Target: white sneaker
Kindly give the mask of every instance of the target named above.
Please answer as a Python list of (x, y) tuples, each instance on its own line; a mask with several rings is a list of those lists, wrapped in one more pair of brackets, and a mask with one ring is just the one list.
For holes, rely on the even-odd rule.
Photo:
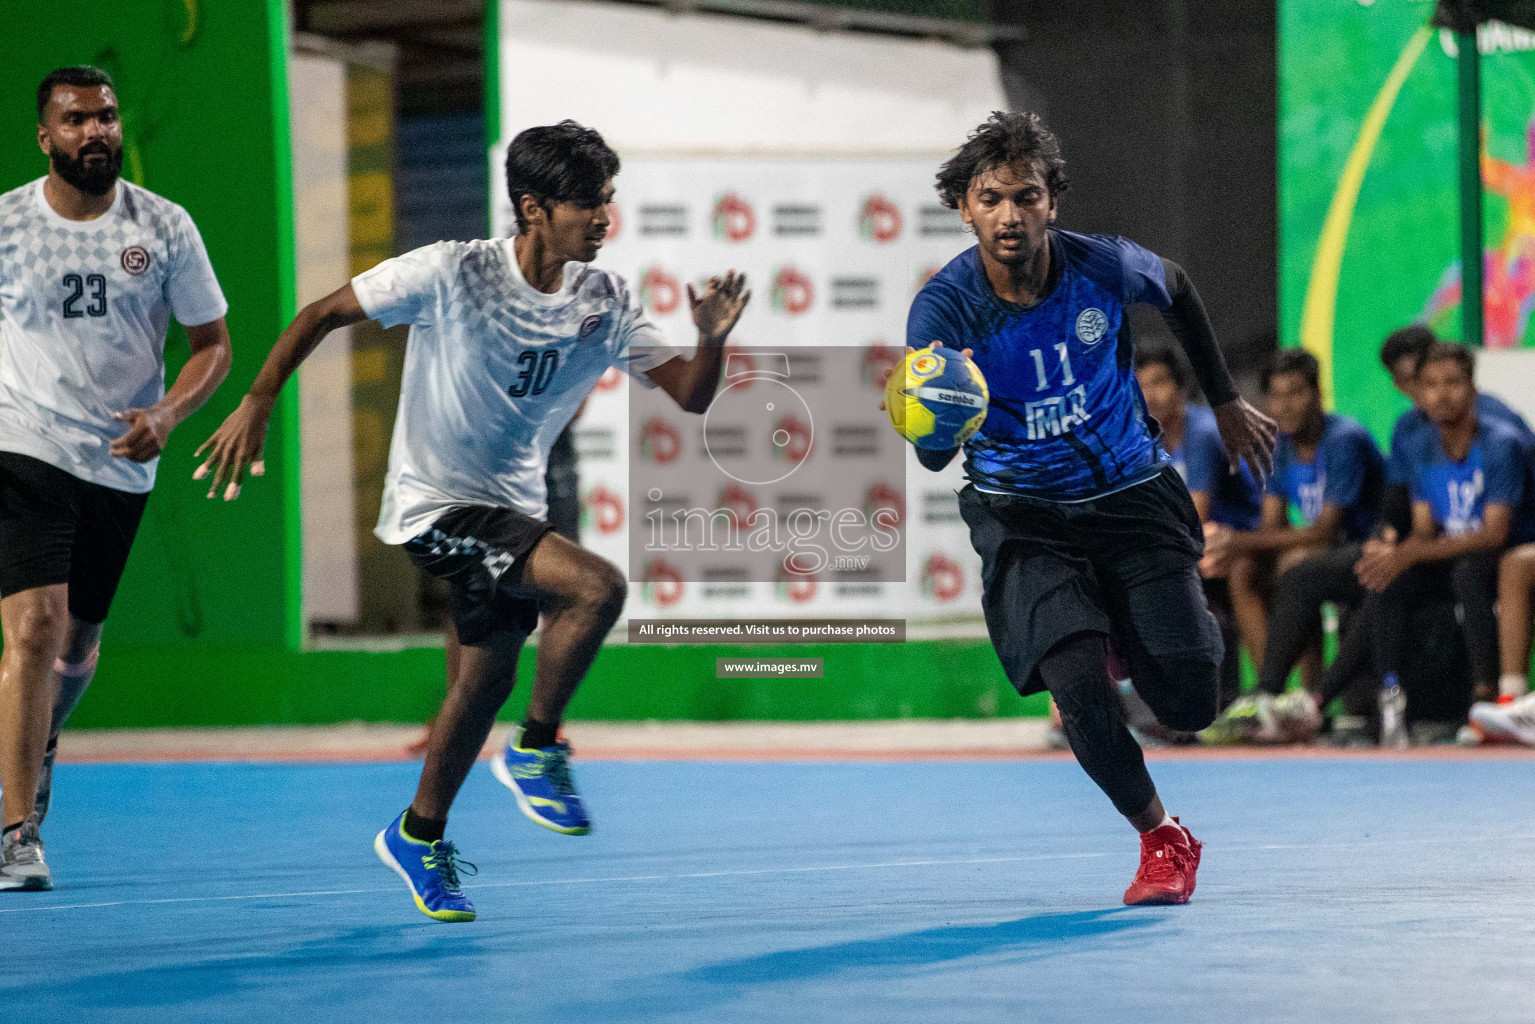
[(1535, 693), (1530, 693), (1509, 703), (1478, 702), (1470, 709), (1470, 720), (1490, 739), (1535, 746)]
[(43, 848), (36, 824), (30, 819), (0, 837), (0, 890), (48, 890), (52, 888), (50, 870), (44, 859)]
[(1303, 689), (1284, 693), (1274, 701), (1275, 728), (1282, 736), (1284, 742), (1297, 743), (1308, 743), (1315, 739), (1320, 731), (1322, 720), (1320, 709), (1313, 695)]

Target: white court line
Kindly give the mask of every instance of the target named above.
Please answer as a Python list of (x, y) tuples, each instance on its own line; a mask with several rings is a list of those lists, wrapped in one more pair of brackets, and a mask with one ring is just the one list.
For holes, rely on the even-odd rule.
[[(940, 860), (928, 860), (753, 869), (633, 876), (617, 876), (476, 883), (471, 888), (476, 889), (695, 880), (717, 878), (939, 866), (959, 866), (1091, 859), (1119, 855), (1103, 852)], [(384, 888), (328, 890), (111, 901), (76, 904), (0, 908), (0, 914), (32, 913), (131, 906), (144, 906), (385, 893), (396, 892), (398, 886)], [(1438, 845), (1496, 841), (1521, 842), (1535, 841), (1535, 835), (1428, 838), (1337, 843), (1268, 844), (1217, 848), (1222, 853), (1267, 852), (1289, 850), (1357, 849), (1378, 847)]]

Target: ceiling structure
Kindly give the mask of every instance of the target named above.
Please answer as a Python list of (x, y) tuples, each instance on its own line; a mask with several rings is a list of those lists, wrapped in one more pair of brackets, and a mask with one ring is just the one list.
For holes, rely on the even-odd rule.
[[(388, 42), (398, 53), (398, 92), (402, 116), (479, 110), (483, 102), (483, 23), (485, 0), (291, 0), (294, 31), (347, 43)], [(819, 0), (621, 0), (661, 6), (680, 12), (699, 11), (810, 25), (822, 29), (847, 29), (943, 39), (966, 45), (980, 45), (1017, 34), (1018, 30), (985, 25), (981, 0)], [(939, 11), (948, 17), (927, 17), (911, 11)]]

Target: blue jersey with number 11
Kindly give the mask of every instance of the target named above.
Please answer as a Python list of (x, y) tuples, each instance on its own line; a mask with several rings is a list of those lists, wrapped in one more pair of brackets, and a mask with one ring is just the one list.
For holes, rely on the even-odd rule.
[(1161, 258), (1125, 239), (1052, 230), (1048, 234), (1056, 286), (1040, 303), (1028, 308), (999, 299), (986, 279), (977, 247), (960, 254), (929, 281), (915, 299), (908, 318), (907, 344), (920, 348), (940, 340), (947, 348), (973, 348), (975, 361), (987, 380), (991, 405), (981, 430), (965, 446), (967, 476), (978, 488), (1060, 501), (1086, 500), (1151, 478), (1168, 460), (1158, 445), (1133, 369), (1133, 350), (1125, 307), (1139, 301), (1165, 309), (1172, 304)]

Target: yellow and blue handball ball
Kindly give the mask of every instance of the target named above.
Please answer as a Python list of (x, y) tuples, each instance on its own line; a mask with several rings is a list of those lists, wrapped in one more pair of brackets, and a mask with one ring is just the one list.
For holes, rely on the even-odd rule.
[(908, 353), (887, 379), (885, 394), (886, 410), (892, 424), (900, 435), (919, 448), (935, 450), (952, 450), (968, 441), (980, 428), (987, 414), (989, 394), (985, 379), (976, 364), (955, 348), (927, 348)]

